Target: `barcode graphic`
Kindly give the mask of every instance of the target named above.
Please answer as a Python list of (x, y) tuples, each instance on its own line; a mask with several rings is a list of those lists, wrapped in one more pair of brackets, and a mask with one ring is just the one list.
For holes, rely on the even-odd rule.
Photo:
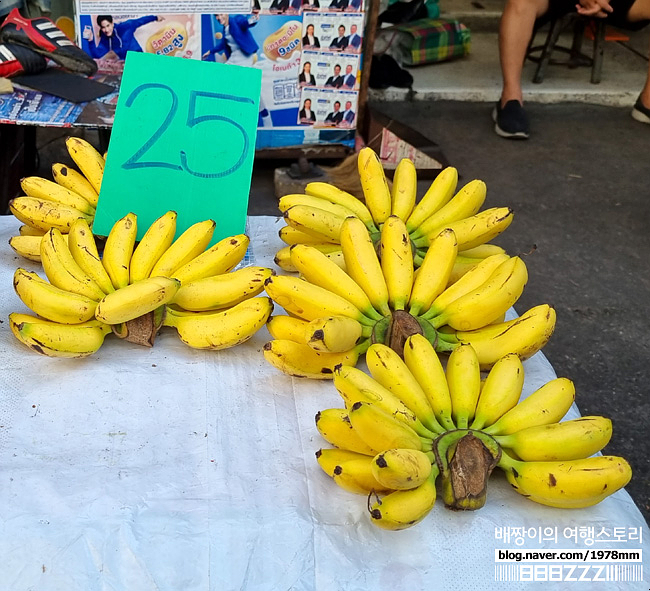
[(538, 564), (495, 564), (495, 581), (503, 582), (514, 581), (536, 581), (557, 582), (561, 581), (590, 582), (610, 582), (615, 581), (626, 582), (643, 581), (643, 565), (635, 564), (569, 565), (550, 564), (552, 565)]

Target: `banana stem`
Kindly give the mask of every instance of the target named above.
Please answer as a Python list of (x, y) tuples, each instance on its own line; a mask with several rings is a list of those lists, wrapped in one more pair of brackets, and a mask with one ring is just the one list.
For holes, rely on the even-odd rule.
[(371, 337), (373, 332), (374, 326), (364, 325), (362, 325), (362, 330), (361, 337), (365, 339)]
[(502, 469), (510, 471), (515, 470), (522, 462), (516, 460), (510, 456), (501, 449), (501, 456), (497, 465)]
[(443, 339), (438, 339), (435, 344), (435, 348), (436, 352), (441, 353), (450, 353), (458, 347), (460, 343), (453, 344)]
[(428, 247), (430, 242), (428, 236), (426, 235), (421, 235), (415, 238), (412, 234), (411, 237), (413, 243), (416, 247), (417, 248), (421, 248)]
[(417, 253), (413, 256), (414, 264), (418, 267), (422, 266), (424, 259), (421, 255), (416, 252)]

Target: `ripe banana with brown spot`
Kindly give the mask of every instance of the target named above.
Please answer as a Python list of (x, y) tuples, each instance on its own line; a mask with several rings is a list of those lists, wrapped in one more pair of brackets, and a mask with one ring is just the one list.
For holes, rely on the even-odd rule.
[(105, 336), (111, 332), (111, 327), (96, 320), (92, 320), (77, 324), (65, 324), (50, 321), (24, 314), (12, 313), (9, 317), (10, 328), (17, 339), (32, 350), (40, 354), (51, 357), (74, 358), (86, 357), (95, 353), (103, 344)]
[(140, 280), (150, 277), (153, 267), (172, 244), (176, 231), (177, 212), (173, 211), (168, 211), (152, 223), (134, 250), (129, 263), (129, 282), (134, 283)]
[(389, 449), (378, 454), (373, 458), (372, 467), (372, 473), (376, 480), (387, 488), (395, 490), (407, 490), (415, 488), (425, 482), (429, 477), (435, 458), (432, 451), (427, 454), (419, 450), (409, 449)]
[(381, 258), (381, 269), (388, 289), (389, 304), (393, 310), (404, 310), (410, 298), (414, 275), (413, 256), (409, 235), (403, 220), (397, 216), (391, 215), (385, 221), (382, 227), (380, 244)]
[(46, 232), (51, 228), (55, 228), (63, 233), (67, 233), (72, 222), (78, 218), (83, 217), (91, 224), (95, 216), (91, 216), (75, 208), (57, 203), (53, 201), (32, 197), (25, 197), (13, 198), (9, 203), (9, 207), (11, 212), (17, 219), (23, 223)]
[(245, 300), (260, 294), (264, 289), (264, 281), (274, 273), (269, 268), (252, 266), (235, 271), (192, 281), (181, 286), (171, 301), (176, 305), (186, 310), (193, 311), (199, 311), (214, 310), (233, 306)]
[(364, 195), (366, 206), (370, 212), (376, 225), (379, 226), (384, 223), (391, 213), (391, 195), (382, 164), (376, 153), (370, 147), (365, 147), (360, 150), (358, 157), (358, 167), (359, 177)]
[(198, 349), (219, 350), (232, 347), (247, 341), (266, 323), (273, 309), (273, 304), (269, 297), (254, 297), (246, 300), (226, 310), (214, 312), (189, 312), (181, 313), (168, 306), (163, 325), (175, 328), (181, 340), (189, 346)]
[(80, 195), (90, 203), (95, 208), (98, 202), (98, 194), (88, 180), (84, 176), (74, 169), (61, 163), (56, 163), (52, 165), (52, 172), (54, 180), (56, 183)]
[(378, 452), (367, 445), (354, 430), (350, 422), (346, 409), (332, 408), (319, 411), (315, 416), (316, 426), (322, 437), (329, 443), (339, 448), (339, 451), (347, 450), (356, 453), (371, 456), (375, 456)]
[(71, 224), (67, 242), (71, 253), (74, 259), (77, 263), (95, 282), (105, 294), (111, 293), (115, 289), (109, 276), (101, 260), (93, 233), (85, 219), (79, 218)]
[[(209, 219), (198, 222), (192, 225), (179, 236), (161, 256), (156, 263), (151, 271), (150, 276), (155, 276), (176, 277), (176, 272), (179, 272), (182, 267), (195, 259), (205, 251), (212, 238), (216, 224), (214, 220)], [(188, 281), (188, 278), (184, 276), (183, 281)]]
[(372, 232), (376, 232), (377, 228), (370, 212), (363, 202), (353, 195), (338, 188), (331, 184), (322, 182), (311, 182), (306, 185), (305, 192), (309, 195), (321, 198), (336, 204), (343, 206), (352, 211), (354, 215), (363, 221), (367, 228)]
[(180, 286), (179, 280), (163, 277), (151, 277), (123, 287), (105, 296), (97, 305), (95, 312), (95, 317), (102, 322), (113, 325), (124, 323), (154, 311), (161, 306), (172, 301)]
[(69, 324), (78, 324), (93, 319), (97, 302), (82, 295), (63, 290), (47, 282), (34, 273), (18, 267), (14, 274), (13, 285), (16, 292), (25, 305), (41, 317), (54, 322)]
[[(364, 332), (364, 328), (357, 320), (342, 316), (331, 316), (310, 321), (305, 330), (305, 340), (310, 347), (317, 351), (327, 353), (338, 353), (347, 351), (355, 347)], [(366, 337), (370, 336), (370, 328), (366, 327), (367, 332)]]
[(407, 229), (411, 232), (415, 231), (420, 225), (448, 202), (453, 196), (457, 186), (458, 176), (457, 168), (452, 167), (445, 167), (436, 177), (425, 194), (415, 207), (406, 222)]
[(89, 182), (97, 194), (99, 194), (105, 166), (105, 159), (89, 142), (78, 137), (68, 137), (66, 140), (66, 146), (69, 154), (84, 176)]
[(525, 428), (559, 422), (569, 410), (575, 398), (575, 388), (573, 382), (566, 378), (557, 378), (546, 383), (498, 419), (495, 423), (483, 428), (484, 432), (492, 436), (512, 434)]
[(296, 377), (304, 377), (314, 379), (332, 379), (335, 369), (341, 365), (356, 365), (360, 356), (368, 345), (361, 343), (349, 351), (340, 353), (322, 353), (314, 350), (309, 345), (287, 340), (272, 340), (264, 345), (264, 357), (269, 363), (284, 373)]
[(58, 229), (52, 228), (41, 238), (41, 262), (46, 275), (50, 283), (63, 290), (79, 294), (96, 301), (101, 300), (105, 294), (97, 284), (77, 263), (71, 253), (66, 240)]
[(93, 217), (95, 213), (95, 207), (90, 204), (83, 196), (62, 186), (55, 182), (36, 176), (31, 176), (20, 179), (21, 186), (26, 195), (32, 197), (55, 202), (78, 210), (89, 216)]

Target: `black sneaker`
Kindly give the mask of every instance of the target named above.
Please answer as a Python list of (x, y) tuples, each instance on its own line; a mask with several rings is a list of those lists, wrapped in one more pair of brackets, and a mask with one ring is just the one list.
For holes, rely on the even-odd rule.
[(71, 72), (92, 75), (97, 71), (97, 65), (95, 61), (73, 42), (49, 19), (44, 17), (29, 19), (23, 17), (15, 7), (8, 15), (0, 27), (0, 42), (18, 45), (28, 48), (54, 61)]
[(499, 100), (492, 113), (492, 117), (495, 123), (495, 132), (501, 137), (513, 139), (527, 139), (529, 136), (529, 124), (527, 115), (523, 107), (519, 101), (515, 100), (506, 101), (505, 107), (501, 108)]
[(644, 106), (641, 100), (641, 96), (639, 96), (632, 110), (631, 114), (634, 119), (638, 121), (643, 123), (650, 124), (650, 109)]

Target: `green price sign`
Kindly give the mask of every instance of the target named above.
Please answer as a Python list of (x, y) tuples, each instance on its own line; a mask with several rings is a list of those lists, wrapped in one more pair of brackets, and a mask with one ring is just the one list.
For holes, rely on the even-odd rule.
[(93, 230), (96, 235), (107, 235), (115, 222), (131, 211), (138, 215), (138, 240), (155, 220), (169, 210), (177, 211), (177, 236), (195, 222), (210, 219), (216, 220), (216, 227), (213, 241), (244, 232), (253, 164), (261, 85), (261, 71), (253, 68), (130, 51), (127, 56)]

